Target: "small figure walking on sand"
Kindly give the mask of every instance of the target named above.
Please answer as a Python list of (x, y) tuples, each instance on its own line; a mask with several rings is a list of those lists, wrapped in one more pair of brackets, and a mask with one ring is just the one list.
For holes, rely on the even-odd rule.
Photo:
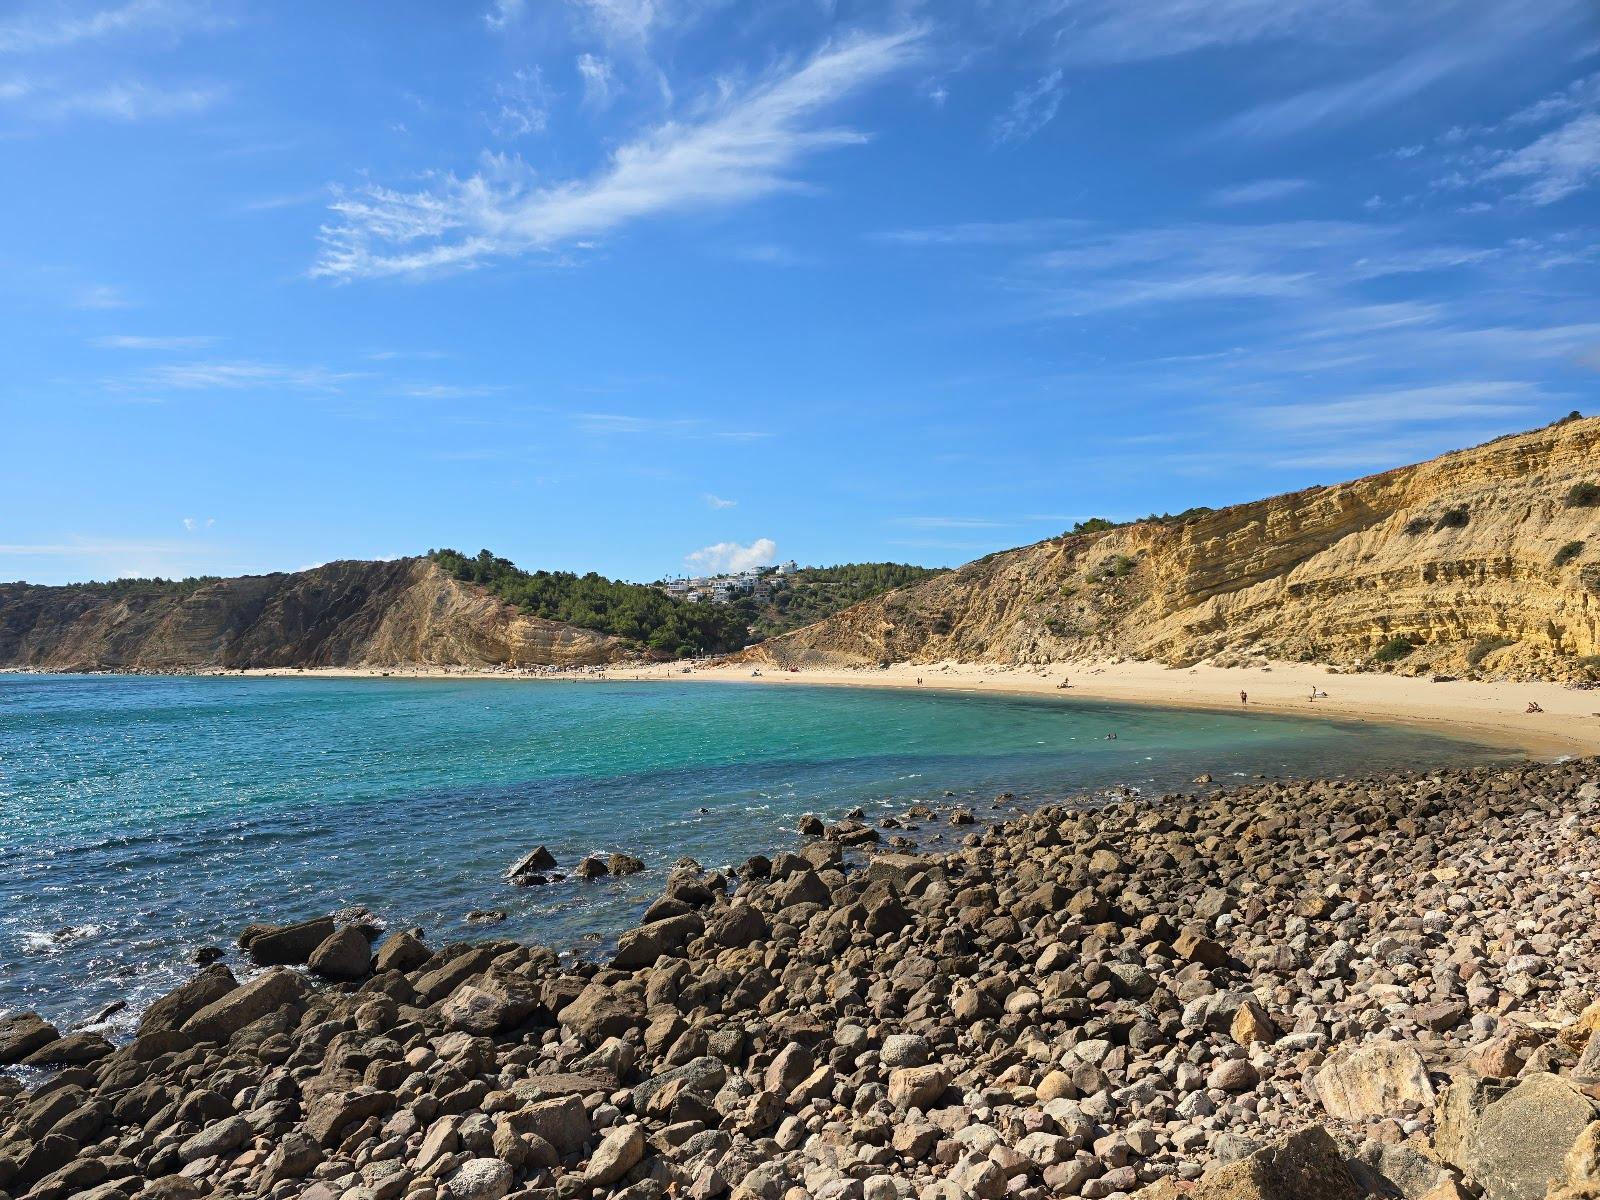
[(1246, 690), (1241, 690), (1239, 694), (1241, 703), (1242, 705), (1248, 703), (1248, 698)]
[(1524, 712), (1530, 714), (1541, 713), (1545, 710), (1536, 702), (1530, 700)]

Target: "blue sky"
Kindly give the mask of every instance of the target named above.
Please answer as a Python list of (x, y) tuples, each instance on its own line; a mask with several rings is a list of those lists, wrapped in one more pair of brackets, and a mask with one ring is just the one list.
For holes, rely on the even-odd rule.
[(1596, 225), (1600, 210), (1600, 20), (1590, 0), (975, 0), (967, 4), (884, 0), (481, 0), (247, 4), (230, 0), (21, 1), (0, 8), (0, 430), (0, 580), (287, 570), (330, 559), (488, 546), (523, 563), (641, 579), (776, 558), (954, 563), (1054, 534), (1078, 519), (1229, 503), (1378, 470), (1592, 407), (1600, 366)]

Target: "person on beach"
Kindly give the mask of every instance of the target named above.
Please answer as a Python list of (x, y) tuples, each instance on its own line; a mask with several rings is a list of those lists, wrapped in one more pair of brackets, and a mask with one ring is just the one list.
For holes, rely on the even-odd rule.
[(1248, 698), (1246, 690), (1241, 690), (1239, 694), (1241, 703), (1242, 705), (1248, 703)]

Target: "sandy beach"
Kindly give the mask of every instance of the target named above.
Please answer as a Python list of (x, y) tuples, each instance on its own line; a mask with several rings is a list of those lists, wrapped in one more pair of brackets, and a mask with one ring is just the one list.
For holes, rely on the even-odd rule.
[[(544, 675), (431, 668), (376, 670), (349, 669), (251, 671), (251, 675), (422, 678), (475, 678), (533, 681), (708, 681), (772, 686), (799, 685), (942, 689), (983, 694), (1010, 693), (1071, 700), (1103, 700), (1179, 708), (1239, 710), (1241, 690), (1247, 694), (1249, 710), (1414, 726), (1544, 758), (1600, 753), (1600, 689), (1585, 690), (1544, 682), (1442, 682), (1384, 674), (1349, 674), (1297, 662), (1249, 668), (1196, 667), (1170, 668), (1155, 662), (1066, 663), (1037, 668), (955, 663), (895, 664), (886, 668), (781, 670), (744, 664), (710, 666), (679, 663), (574, 671)], [(1530, 700), (1544, 711), (1527, 713)], [(1327, 695), (1310, 700), (1313, 687)]]

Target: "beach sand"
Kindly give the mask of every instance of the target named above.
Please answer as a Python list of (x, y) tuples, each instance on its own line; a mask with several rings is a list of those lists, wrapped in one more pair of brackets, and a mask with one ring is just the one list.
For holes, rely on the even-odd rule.
[[(1018, 694), (1074, 700), (1103, 700), (1178, 708), (1263, 711), (1417, 727), (1543, 758), (1600, 753), (1600, 689), (1583, 690), (1552, 683), (1434, 681), (1384, 674), (1347, 674), (1301, 663), (1273, 663), (1265, 667), (1237, 668), (1210, 667), (1170, 668), (1154, 662), (1057, 663), (1045, 668), (953, 663), (897, 664), (885, 668), (781, 670), (748, 665), (708, 666), (677, 663), (542, 675), (432, 668), (379, 670), (348, 669), (252, 671), (251, 675), (312, 677), (475, 678), (539, 681), (710, 681), (768, 686), (803, 685), (908, 688), (922, 687), (979, 694)], [(1309, 701), (1313, 685), (1328, 695)], [(1531, 714), (1525, 711), (1531, 700), (1545, 711)], [(1240, 705), (1239, 691), (1248, 693), (1248, 705)], [(1070, 689), (1058, 688), (1064, 677), (1070, 679)]]

